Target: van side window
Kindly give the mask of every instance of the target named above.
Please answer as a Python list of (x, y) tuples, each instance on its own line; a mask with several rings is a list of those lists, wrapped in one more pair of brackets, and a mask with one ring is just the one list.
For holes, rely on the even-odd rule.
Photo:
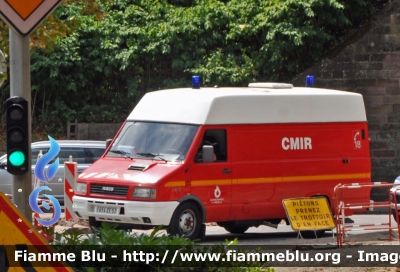
[(224, 129), (208, 129), (210, 130), (206, 130), (203, 136), (202, 141), (199, 147), (196, 155), (195, 162), (202, 162), (202, 149), (203, 145), (212, 145), (214, 148), (214, 161), (216, 162), (227, 161), (227, 149), (226, 130)]

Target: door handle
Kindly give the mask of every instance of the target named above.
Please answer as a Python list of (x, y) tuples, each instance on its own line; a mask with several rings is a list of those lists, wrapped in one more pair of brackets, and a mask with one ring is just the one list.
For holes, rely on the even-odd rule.
[(222, 168), (222, 172), (225, 174), (230, 173), (233, 171), (231, 169), (225, 168), (223, 170)]

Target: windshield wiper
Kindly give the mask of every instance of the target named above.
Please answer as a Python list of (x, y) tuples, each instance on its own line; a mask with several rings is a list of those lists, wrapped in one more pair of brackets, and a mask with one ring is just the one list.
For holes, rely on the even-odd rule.
[(161, 157), (163, 156), (163, 155), (152, 153), (135, 153), (138, 155), (145, 157), (149, 157), (154, 158), (156, 157), (166, 162), (167, 162), (167, 160)]
[(108, 152), (112, 152), (116, 154), (120, 154), (125, 156), (125, 158), (131, 158), (132, 160), (132, 157), (126, 152), (122, 150), (111, 150)]
[(118, 154), (126, 155), (127, 153), (125, 151), (119, 150), (111, 150), (108, 152), (112, 152)]

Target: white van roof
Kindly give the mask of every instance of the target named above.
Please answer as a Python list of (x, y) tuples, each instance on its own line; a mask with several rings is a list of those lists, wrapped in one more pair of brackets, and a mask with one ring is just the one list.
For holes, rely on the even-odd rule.
[(251, 87), (234, 88), (230, 87), (222, 88), (207, 88), (193, 89), (187, 88), (156, 91), (147, 93), (140, 101), (128, 117), (128, 120), (199, 124), (246, 124), (269, 123), (303, 123), (326, 122), (360, 122), (367, 120), (362, 96), (356, 93), (325, 89), (301, 87), (275, 88), (261, 87), (250, 85)]

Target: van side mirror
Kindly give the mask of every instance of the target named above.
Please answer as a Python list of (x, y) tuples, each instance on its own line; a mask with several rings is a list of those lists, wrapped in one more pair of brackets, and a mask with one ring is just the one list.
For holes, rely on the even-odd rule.
[(213, 162), (214, 160), (214, 147), (211, 145), (204, 145), (202, 148), (203, 163), (204, 162)]
[(108, 139), (104, 142), (106, 142), (106, 150), (108, 148), (112, 141), (112, 139)]

